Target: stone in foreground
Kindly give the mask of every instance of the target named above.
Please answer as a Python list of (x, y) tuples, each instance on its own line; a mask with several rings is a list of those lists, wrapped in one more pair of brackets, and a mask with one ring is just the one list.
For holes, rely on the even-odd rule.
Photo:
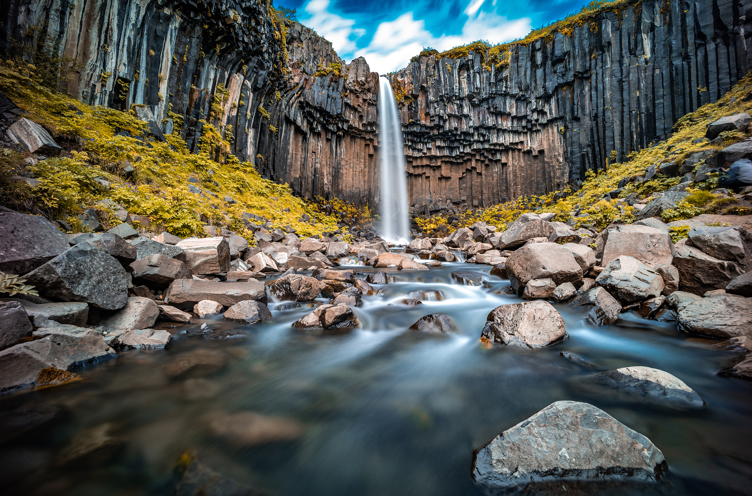
[(317, 298), (326, 285), (322, 282), (312, 277), (305, 276), (298, 274), (290, 274), (276, 280), (276, 281), (269, 283), (267, 287), (271, 294), (278, 299), (282, 300), (297, 301), (311, 301)]
[(186, 264), (179, 260), (171, 258), (161, 254), (154, 254), (137, 260), (129, 265), (133, 271), (132, 275), (137, 282), (160, 289), (168, 287), (174, 280), (181, 279), (191, 279), (191, 273)]
[(683, 406), (695, 408), (703, 407), (706, 403), (696, 392), (679, 379), (664, 371), (648, 367), (636, 366), (638, 367), (625, 367), (599, 374), (598, 378), (600, 382), (623, 391), (631, 396), (643, 397), (649, 400), (675, 406)]
[(159, 306), (151, 299), (142, 297), (130, 297), (125, 307), (110, 317), (104, 320), (100, 323), (104, 330), (105, 341), (109, 342), (119, 336), (128, 331), (139, 329), (144, 329), (152, 327), (155, 323), (160, 314)]
[(159, 309), (160, 317), (167, 320), (180, 323), (192, 323), (192, 318), (191, 314), (169, 305), (159, 305)]
[(486, 324), (482, 332), (482, 337), (486, 338), (493, 342), (527, 348), (540, 348), (550, 345), (567, 337), (564, 320), (559, 313), (550, 303), (538, 300), (534, 302), (505, 305), (499, 306), (489, 313)]
[(550, 405), (526, 420), (504, 432), (476, 453), (473, 462), (472, 476), (477, 484), (488, 490), (506, 490), (538, 482), (544, 483), (559, 480), (630, 480), (651, 482), (659, 480), (667, 468), (663, 454), (649, 439), (626, 426), (603, 411), (589, 404), (570, 401), (560, 401)]
[(42, 297), (65, 302), (77, 301), (87, 303), (104, 310), (115, 310), (125, 307), (128, 297), (128, 285), (126, 271), (114, 257), (95, 248), (87, 243), (80, 243), (54, 258), (27, 275), (27, 284), (35, 286)]

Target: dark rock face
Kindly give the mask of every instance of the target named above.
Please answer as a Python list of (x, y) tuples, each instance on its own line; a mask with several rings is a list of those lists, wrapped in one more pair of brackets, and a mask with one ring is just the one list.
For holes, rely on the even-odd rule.
[(28, 315), (21, 303), (14, 301), (8, 302), (0, 302), (0, 322), (3, 322), (0, 326), (0, 349), (3, 349), (14, 344), (23, 338), (30, 336), (33, 331), (33, 327)]
[[(475, 51), (461, 58), (422, 57), (390, 77), (398, 93), (407, 154), (410, 198), (413, 209), (455, 206), (484, 207), (522, 195), (544, 193), (584, 178), (587, 169), (603, 169), (614, 151), (617, 160), (667, 134), (680, 117), (721, 96), (748, 71), (751, 56), (747, 49), (742, 0), (699, 0), (686, 5), (649, 0), (605, 12), (567, 33), (512, 46), (501, 64)], [(303, 197), (334, 196), (356, 203), (379, 203), (377, 127), (378, 77), (361, 57), (346, 65), (331, 48), (331, 44), (300, 24), (275, 20), (262, 0), (157, 0), (143, 3), (124, 0), (61, 2), (54, 0), (12, 0), (0, 6), (8, 35), (20, 40), (27, 31), (59, 43), (59, 54), (78, 60), (83, 70), (63, 88), (84, 102), (122, 108), (141, 103), (152, 113), (151, 128), (164, 121), (170, 108), (186, 120), (179, 132), (195, 150), (219, 83), (229, 90), (220, 123), (232, 126), (232, 152), (242, 159), (253, 161), (264, 176), (288, 184)], [(112, 74), (103, 84), (102, 73)], [(93, 49), (107, 45), (110, 51)]]
[(649, 439), (629, 428), (603, 411), (589, 404), (569, 401), (560, 401), (550, 405), (523, 422), (505, 431), (475, 454), (472, 475), (476, 483), (491, 491), (511, 489), (516, 486), (559, 480), (586, 480), (590, 479), (655, 481), (659, 479), (667, 467), (663, 454)]
[(26, 276), (28, 284), (36, 286), (40, 294), (49, 299), (66, 302), (76, 301), (85, 302), (104, 310), (118, 310), (126, 305), (128, 297), (126, 271), (116, 259), (86, 243), (80, 243), (43, 265)]
[(69, 248), (68, 238), (51, 223), (42, 217), (18, 213), (0, 206), (0, 271), (10, 273), (22, 275), (33, 270), (62, 253)]
[(480, 208), (528, 194), (538, 194), (558, 189), (562, 184), (582, 180), (587, 169), (603, 168), (613, 151), (619, 161), (627, 154), (669, 134), (673, 123), (681, 116), (719, 98), (748, 71), (750, 56), (745, 42), (741, 2), (730, 0), (702, 0), (686, 4), (649, 0), (598, 15), (592, 22), (573, 27), (570, 35), (555, 33), (549, 38), (510, 47), (507, 63), (489, 63), (489, 55), (472, 52), (462, 58), (423, 57), (391, 76), (392, 83), (403, 91), (405, 98), (401, 110), (408, 165), (410, 195), (413, 205), (438, 209), (450, 204)]

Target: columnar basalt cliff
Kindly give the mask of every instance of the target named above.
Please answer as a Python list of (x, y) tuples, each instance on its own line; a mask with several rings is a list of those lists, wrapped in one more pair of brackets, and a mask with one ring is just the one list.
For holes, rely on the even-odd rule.
[(157, 121), (166, 127), (182, 124), (181, 133), (193, 150), (198, 150), (204, 124), (209, 120), (218, 95), (222, 108), (218, 126), (238, 158), (254, 162), (261, 173), (279, 182), (288, 182), (298, 194), (307, 197), (332, 195), (356, 203), (372, 202), (378, 183), (378, 161), (375, 150), (378, 87), (376, 74), (370, 72), (363, 58), (346, 65), (331, 48), (331, 44), (300, 24), (283, 19), (266, 1), (252, 0), (79, 0), (10, 0), (0, 5), (0, 18), (3, 23), (3, 51), (10, 54), (19, 42), (30, 48), (43, 43), (48, 51), (73, 63), (72, 77), (60, 87), (83, 102), (126, 109), (138, 104), (150, 107)]
[[(691, 2), (660, 0), (623, 0), (541, 37), (496, 48), (422, 56), (390, 77), (401, 106), (412, 208), (420, 212), (451, 207), (484, 207), (523, 195), (549, 192), (581, 180), (587, 170), (600, 169), (669, 134), (678, 118), (718, 98), (747, 72), (752, 60), (746, 11), (752, 8), (746, 0), (698, 0)], [(3, 51), (9, 54), (17, 42), (33, 48), (42, 40), (48, 51), (75, 62), (73, 76), (60, 87), (85, 102), (125, 109), (146, 104), (166, 130), (176, 126), (192, 149), (198, 151), (204, 125), (215, 124), (239, 159), (252, 161), (264, 176), (287, 183), (303, 197), (334, 196), (356, 203), (379, 203), (377, 77), (362, 58), (347, 64), (331, 49), (331, 44), (301, 25), (284, 19), (264, 0), (8, 0), (0, 5)]]
[(603, 11), (550, 35), (529, 42), (515, 43), (495, 53), (484, 50), (441, 56), (425, 55), (390, 77), (395, 88), (404, 95), (402, 110), (412, 207), (444, 208), (453, 205), (484, 207), (525, 195), (549, 192), (583, 179), (586, 171), (600, 168), (667, 136), (678, 119), (708, 102), (714, 102), (748, 71), (752, 54), (745, 38), (745, 15), (750, 3), (739, 0), (701, 0), (690, 2), (647, 0)]

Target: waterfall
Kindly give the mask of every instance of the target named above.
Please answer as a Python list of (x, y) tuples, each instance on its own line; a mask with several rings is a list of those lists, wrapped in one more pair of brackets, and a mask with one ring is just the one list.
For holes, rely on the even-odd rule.
[(410, 236), (409, 204), (407, 190), (407, 182), (401, 125), (396, 102), (390, 82), (384, 78), (380, 78), (379, 101), (379, 123), (381, 194), (381, 235), (385, 240), (400, 244), (408, 244)]

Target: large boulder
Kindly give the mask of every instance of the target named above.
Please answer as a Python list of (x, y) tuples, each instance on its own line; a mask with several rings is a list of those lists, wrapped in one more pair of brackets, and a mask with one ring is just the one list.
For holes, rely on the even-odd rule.
[(427, 238), (418, 238), (411, 241), (408, 245), (406, 252), (418, 252), (424, 250), (432, 250), (432, 245), (431, 240)]
[(577, 297), (570, 305), (573, 308), (587, 310), (587, 318), (593, 323), (598, 326), (614, 324), (617, 321), (622, 308), (621, 304), (602, 287), (595, 287)]
[(603, 239), (603, 248), (600, 265), (605, 266), (619, 256), (626, 255), (634, 258), (651, 267), (667, 264), (671, 264), (673, 255), (673, 245), (669, 232), (652, 227), (641, 225), (617, 225), (606, 230), (602, 233)]
[(750, 260), (752, 253), (752, 235), (747, 230), (740, 227), (719, 227), (697, 226), (690, 230), (688, 243), (699, 249), (706, 254), (717, 259), (738, 263), (741, 267), (746, 267)]
[(732, 163), (742, 159), (748, 159), (752, 158), (752, 138), (749, 138), (731, 145), (721, 150), (719, 154), (718, 164), (721, 165)]
[(125, 269), (114, 257), (95, 248), (87, 243), (80, 243), (26, 275), (27, 284), (35, 286), (41, 296), (52, 300), (85, 302), (95, 307), (105, 310), (117, 310), (125, 306), (128, 296), (128, 282)]
[(719, 338), (727, 338), (741, 336), (752, 337), (752, 299), (734, 295), (721, 295), (700, 299), (677, 307), (678, 315), (678, 330), (691, 334), (709, 336)]
[(327, 247), (325, 243), (317, 239), (313, 238), (307, 238), (300, 244), (299, 251), (307, 255), (309, 255), (315, 252), (324, 252)]
[(344, 331), (348, 331), (360, 326), (359, 322), (353, 311), (349, 306), (343, 305), (327, 305), (320, 306), (310, 313), (292, 324), (294, 328), (309, 330)]
[[(53, 321), (63, 324), (67, 324), (77, 326), (85, 326), (88, 320), (89, 308), (88, 304), (81, 302), (57, 302), (38, 304), (21, 299), (11, 300), (16, 301), (23, 306), (26, 312), (36, 327), (42, 326), (47, 319)], [(11, 301), (9, 298), (3, 301)]]
[(54, 140), (50, 134), (40, 125), (26, 118), (21, 118), (12, 124), (6, 131), (8, 137), (14, 142), (22, 146), (30, 153), (37, 153), (49, 156), (56, 156), (60, 154), (61, 148)]
[(492, 342), (527, 348), (540, 348), (550, 345), (567, 337), (566, 329), (564, 321), (560, 314), (550, 303), (541, 300), (525, 303), (502, 305), (491, 311), (487, 317), (487, 322), (482, 332), (482, 337)]
[(167, 288), (175, 279), (187, 279), (191, 278), (191, 273), (186, 264), (179, 260), (171, 258), (161, 254), (154, 254), (147, 257), (137, 260), (130, 265), (133, 277), (136, 282), (157, 288)]
[(622, 255), (612, 260), (596, 279), (596, 283), (604, 287), (621, 302), (629, 304), (657, 297), (662, 293), (664, 286), (662, 277), (656, 272), (638, 260), (630, 256)]
[(554, 233), (554, 227), (548, 222), (543, 220), (535, 214), (523, 214), (518, 219), (508, 226), (507, 230), (503, 232), (499, 240), (499, 245), (494, 247), (501, 249), (513, 249), (522, 246), (530, 239), (543, 237), (547, 239)]
[(11, 301), (7, 302), (0, 302), (0, 338), (0, 349), (6, 348), (16, 343), (20, 340), (24, 338), (30, 337), (33, 331), (33, 327), (28, 315), (22, 304), (16, 301)]
[(551, 278), (557, 286), (565, 282), (575, 283), (583, 279), (583, 270), (576, 260), (572, 251), (560, 245), (553, 243), (534, 243), (525, 246), (513, 252), (506, 262), (506, 271), (513, 287), (519, 294), (530, 280)]
[(245, 261), (251, 265), (252, 265), (253, 271), (256, 272), (266, 273), (267, 272), (275, 272), (279, 270), (276, 261), (270, 256), (263, 252), (259, 252), (252, 256)]
[(752, 117), (746, 112), (720, 118), (709, 125), (706, 131), (706, 138), (712, 141), (719, 136), (722, 132), (729, 131), (745, 131), (747, 127), (752, 121)]
[(320, 295), (321, 291), (325, 289), (326, 284), (314, 278), (298, 274), (288, 274), (268, 284), (267, 287), (270, 293), (276, 298), (280, 300), (295, 301), (312, 301)]
[(98, 233), (93, 235), (87, 242), (96, 248), (114, 257), (126, 268), (137, 259), (137, 249), (132, 245), (119, 236), (108, 232), (109, 233)]
[(578, 243), (581, 241), (582, 237), (575, 229), (567, 224), (560, 222), (550, 222), (551, 226), (553, 227), (553, 231), (548, 240), (559, 244), (568, 243)]
[(222, 237), (210, 237), (212, 238), (188, 239), (180, 241), (176, 246), (185, 252), (185, 262), (188, 268), (193, 274), (202, 275), (208, 275), (228, 272), (230, 267), (230, 250), (228, 242)]
[(160, 254), (183, 261), (186, 260), (184, 251), (175, 245), (158, 242), (143, 236), (129, 241), (130, 244), (136, 247), (137, 253), (136, 259), (141, 259), (154, 254)]
[(744, 273), (743, 269), (736, 263), (717, 259), (698, 249), (686, 245), (677, 247), (673, 262), (679, 273), (679, 290), (701, 295), (708, 291), (716, 289), (725, 289), (732, 280)]
[(152, 299), (141, 297), (129, 297), (126, 306), (113, 315), (101, 321), (100, 324), (102, 326), (105, 339), (108, 342), (126, 332), (131, 330), (151, 328), (155, 323), (160, 314), (159, 306)]
[(705, 402), (695, 391), (678, 378), (664, 371), (652, 368), (640, 366), (621, 368), (598, 374), (598, 380), (602, 383), (620, 390), (627, 394), (666, 404), (670, 406), (682, 406), (698, 408), (704, 406)]
[(66, 251), (70, 246), (67, 237), (51, 223), (42, 217), (18, 213), (0, 206), (0, 272), (23, 275), (37, 268)]
[[(533, 279), (528, 282), (523, 291), (522, 297), (526, 300), (547, 299), (552, 298), (557, 287), (553, 280), (549, 278), (543, 279)], [(572, 283), (563, 283), (567, 285)]]
[(231, 321), (242, 322), (249, 324), (254, 324), (272, 320), (272, 315), (267, 306), (262, 303), (255, 301), (246, 300), (238, 303), (230, 307), (224, 314), (224, 318)]
[(252, 279), (246, 282), (219, 282), (189, 279), (181, 279), (173, 282), (165, 293), (165, 302), (182, 308), (189, 308), (204, 300), (211, 300), (228, 307), (245, 300), (265, 301), (266, 297), (264, 283)]
[(472, 476), (476, 483), (491, 492), (498, 492), (537, 482), (547, 482), (565, 479), (602, 481), (631, 479), (641, 481), (657, 481), (667, 468), (663, 454), (649, 439), (626, 426), (603, 411), (589, 404), (570, 401), (560, 401), (550, 405), (526, 420), (507, 430), (476, 452), (473, 462)]
[(332, 242), (328, 244), (326, 250), (326, 256), (331, 259), (337, 259), (348, 256), (350, 252), (350, 245), (345, 242)]
[(667, 191), (660, 195), (645, 206), (636, 216), (638, 220), (645, 219), (651, 217), (660, 217), (660, 216), (664, 210), (673, 209), (677, 206), (677, 203), (684, 200), (689, 194), (685, 192), (671, 191)]

